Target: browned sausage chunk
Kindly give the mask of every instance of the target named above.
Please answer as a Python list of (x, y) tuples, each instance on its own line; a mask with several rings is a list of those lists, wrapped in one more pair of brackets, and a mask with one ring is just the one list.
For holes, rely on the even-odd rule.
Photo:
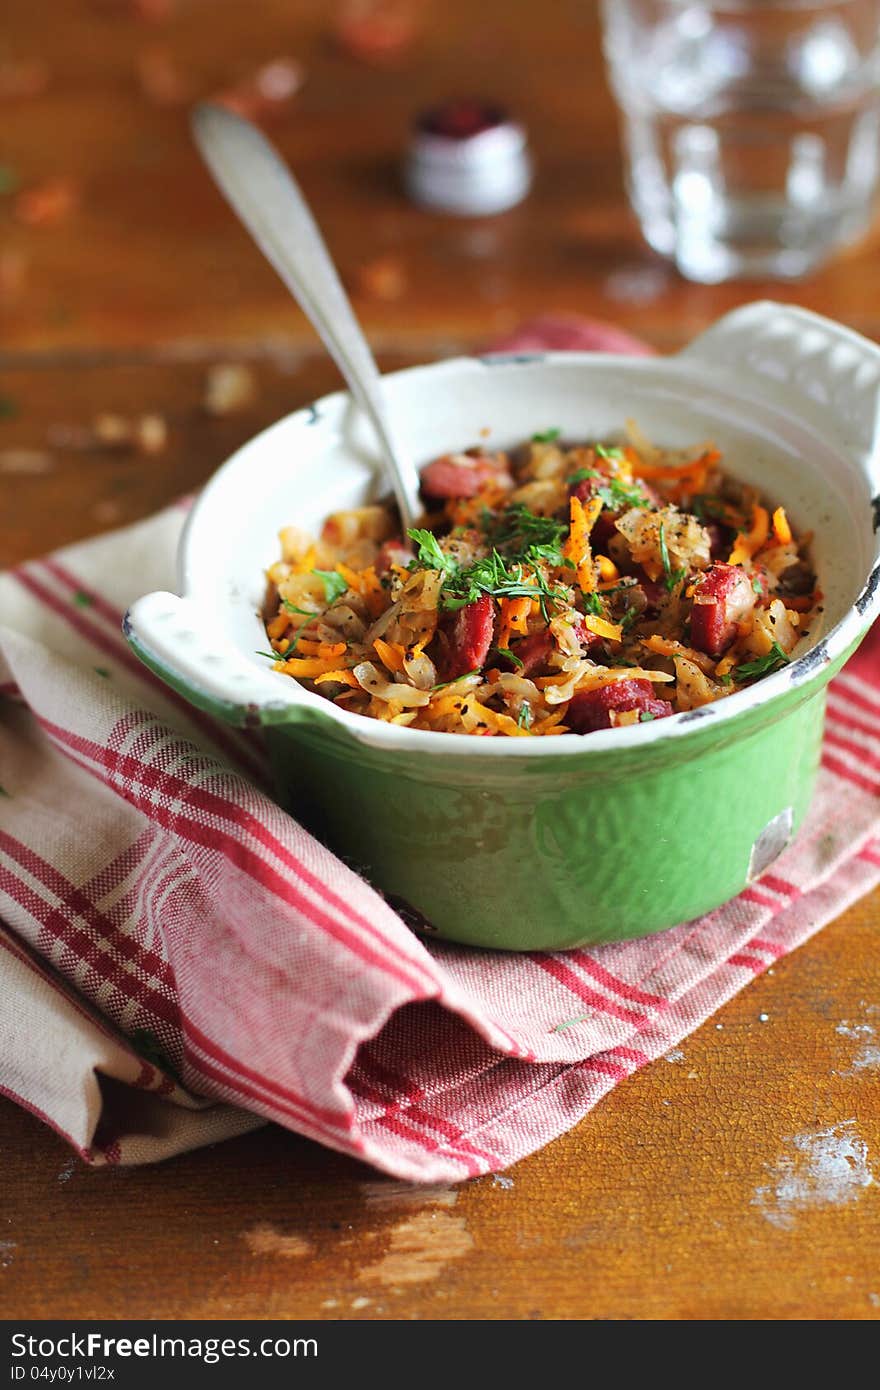
[(739, 567), (717, 562), (704, 572), (695, 588), (691, 621), (691, 646), (713, 657), (720, 657), (736, 638), (738, 624), (744, 621), (754, 607), (756, 598), (749, 576)]
[(491, 596), (484, 594), (478, 599), (462, 608), (455, 616), (448, 638), (449, 643), (445, 674), (447, 679), (451, 680), (483, 667), (492, 644), (494, 632), (494, 605)]
[(593, 690), (576, 693), (570, 702), (564, 723), (576, 733), (584, 734), (612, 727), (611, 712), (637, 711), (655, 718), (663, 718), (673, 713), (671, 703), (654, 696), (652, 684), (644, 679), (622, 679)]
[(436, 499), (465, 498), (474, 496), (489, 483), (498, 482), (509, 484), (510, 476), (506, 458), (485, 454), (474, 455), (459, 453), (445, 455), (429, 463), (421, 472), (421, 488), (426, 497)]

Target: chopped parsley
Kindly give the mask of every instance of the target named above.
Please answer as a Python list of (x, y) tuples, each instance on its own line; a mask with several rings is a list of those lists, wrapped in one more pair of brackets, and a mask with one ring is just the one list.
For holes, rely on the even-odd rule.
[(610, 511), (617, 512), (627, 508), (648, 508), (651, 504), (636, 484), (627, 484), (616, 478), (611, 478), (604, 484), (596, 489), (596, 493)]
[(610, 447), (597, 443), (594, 447), (594, 451), (599, 458), (618, 461), (623, 460), (625, 456), (621, 448), (617, 446)]
[(315, 612), (297, 607), (285, 598), (282, 601), (282, 605), (285, 610), (290, 613), (311, 618), (318, 616)]
[(315, 568), (311, 572), (321, 579), (324, 585), (326, 600), (329, 606), (336, 602), (347, 590), (349, 586), (345, 579), (337, 571), (327, 571)]
[(547, 606), (548, 600), (564, 601), (568, 595), (565, 589), (550, 585), (535, 562), (523, 561), (510, 562), (496, 550), (445, 579), (440, 599), (441, 607), (447, 611), (456, 611), (486, 595), (498, 598), (529, 597), (539, 601), (545, 621), (549, 621)]
[(523, 701), (517, 719), (518, 727), (527, 729), (531, 728), (532, 722), (532, 712), (529, 704)]
[(657, 716), (651, 711), (643, 710), (639, 712), (639, 722), (650, 722), (656, 719)]
[(426, 529), (412, 528), (407, 531), (408, 537), (418, 545), (417, 563), (428, 568), (440, 570), (443, 574), (451, 574), (458, 569), (457, 562), (443, 551), (435, 535)]
[(770, 651), (764, 656), (757, 658), (753, 661), (739, 665), (734, 670), (734, 675), (738, 681), (750, 680), (765, 676), (789, 664), (790, 659), (778, 642), (774, 642)]
[(569, 485), (575, 485), (592, 478), (602, 476), (595, 470), (583, 467), (577, 470), (572, 474), (567, 477), (566, 482)]
[(764, 594), (764, 588), (762, 580), (758, 574), (752, 576), (751, 582), (751, 586), (755, 594), (761, 598)]
[(603, 606), (598, 594), (594, 592), (583, 592), (585, 611), (595, 616), (603, 616)]
[(538, 443), (552, 443), (559, 439), (562, 431), (558, 428), (551, 428), (532, 435), (532, 441)]

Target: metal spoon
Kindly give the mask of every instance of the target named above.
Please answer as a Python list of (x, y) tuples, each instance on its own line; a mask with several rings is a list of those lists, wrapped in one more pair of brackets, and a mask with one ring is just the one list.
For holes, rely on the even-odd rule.
[(378, 369), (340, 281), (324, 241), (296, 181), (273, 146), (255, 126), (222, 107), (201, 103), (193, 112), (192, 125), (195, 141), (218, 186), (312, 323), (339, 368), (353, 396), (373, 424), (405, 529), (414, 526), (421, 509), (418, 498), (418, 475), (412, 463), (400, 455), (388, 421)]

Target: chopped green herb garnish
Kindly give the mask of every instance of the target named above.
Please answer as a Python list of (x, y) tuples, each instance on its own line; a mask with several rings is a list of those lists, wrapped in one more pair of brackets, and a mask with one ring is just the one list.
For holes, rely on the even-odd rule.
[(580, 468), (566, 478), (567, 485), (575, 485), (583, 481), (601, 476), (596, 470), (585, 468)]
[(523, 667), (524, 663), (521, 658), (516, 655), (511, 649), (503, 647), (497, 647), (496, 650), (499, 655), (504, 657), (512, 662), (519, 668)]
[(73, 593), (73, 602), (77, 607), (88, 608), (94, 606), (94, 598), (86, 591), (79, 590)]
[(532, 441), (539, 443), (552, 443), (559, 439), (561, 432), (560, 428), (551, 428), (544, 431), (536, 433), (532, 435)]
[(530, 729), (532, 723), (532, 713), (530, 705), (524, 701), (520, 709), (517, 719), (517, 723), (520, 728)]
[(754, 593), (760, 597), (764, 595), (764, 588), (762, 580), (759, 575), (753, 575), (751, 581), (751, 585)]
[(263, 651), (257, 650), (254, 654), (271, 659), (273, 661), (279, 661), (284, 659), (278, 652), (272, 651)]
[(594, 451), (598, 457), (607, 460), (621, 460), (625, 457), (622, 449), (618, 446), (613, 446), (609, 447), (598, 443), (594, 445)]
[(326, 601), (330, 605), (336, 602), (347, 590), (349, 586), (343, 577), (337, 571), (327, 571), (315, 568), (311, 572), (321, 579), (324, 585)]
[(755, 679), (771, 673), (790, 663), (790, 658), (775, 640), (770, 651), (764, 656), (757, 658), (753, 661), (739, 665), (734, 670), (734, 675), (738, 681)]
[(282, 605), (287, 612), (312, 618), (319, 615), (311, 611), (300, 608), (294, 605), (288, 599), (282, 599)]
[(458, 570), (459, 566), (452, 556), (448, 555), (442, 550), (436, 537), (433, 533), (425, 529), (413, 528), (407, 531), (408, 537), (417, 543), (418, 549), (417, 559), (418, 563), (428, 568), (440, 570), (443, 574), (448, 575)]
[[(481, 527), (489, 543), (512, 559), (525, 559), (529, 550), (535, 548), (551, 547), (558, 553), (560, 544), (568, 530), (568, 526), (563, 522), (537, 514), (522, 504), (512, 504), (496, 515), (484, 508), (481, 520)], [(560, 563), (554, 559), (551, 563)]]
[(625, 508), (646, 508), (651, 505), (649, 499), (645, 497), (637, 485), (623, 483), (618, 479), (612, 478), (596, 490), (598, 495), (610, 511), (617, 512)]
[(639, 711), (639, 722), (651, 722), (657, 717), (653, 712), (645, 710)]
[(585, 606), (585, 611), (595, 616), (603, 616), (603, 608), (599, 595), (594, 592), (582, 592)]
[(495, 548), (491, 553), (446, 579), (441, 594), (441, 607), (447, 611), (455, 611), (477, 600), (484, 594), (497, 598), (529, 597), (539, 601), (545, 621), (549, 621), (547, 603), (551, 600), (565, 601), (567, 590), (549, 584), (535, 561), (522, 561), (510, 562)]

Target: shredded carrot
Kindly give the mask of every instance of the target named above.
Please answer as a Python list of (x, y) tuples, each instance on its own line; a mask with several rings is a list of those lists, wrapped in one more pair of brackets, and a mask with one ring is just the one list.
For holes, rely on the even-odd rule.
[(323, 642), (319, 644), (317, 655), (325, 660), (334, 659), (334, 660), (345, 653), (347, 645), (343, 640), (343, 642), (333, 643)]
[(361, 591), (366, 603), (369, 612), (372, 617), (378, 617), (387, 605), (386, 595), (374, 566), (370, 566), (362, 572), (363, 587)]
[(792, 540), (792, 531), (784, 508), (780, 506), (774, 511), (772, 521), (773, 532), (777, 541), (783, 545), (789, 544)]
[(391, 672), (404, 672), (404, 666), (405, 648), (400, 644), (394, 644), (388, 643), (378, 637), (374, 642), (373, 646), (384, 666)]
[(511, 632), (516, 632), (523, 635), (527, 634), (527, 621), (533, 602), (527, 595), (515, 598), (501, 600), (501, 614), (497, 646), (504, 648), (509, 646)]
[(612, 584), (619, 578), (619, 571), (617, 567), (610, 558), (603, 555), (598, 555), (595, 557), (599, 572), (600, 586), (605, 583)]
[(323, 644), (316, 639), (300, 638), (296, 645), (296, 651), (298, 655), (313, 657), (322, 656), (320, 649)]
[(565, 730), (559, 727), (565, 715), (566, 707), (564, 706), (558, 709), (546, 719), (541, 720), (540, 724), (532, 728), (532, 734), (548, 734), (552, 732), (564, 732)]
[(351, 687), (356, 690), (361, 689), (358, 682), (352, 671), (348, 670), (341, 669), (327, 671), (315, 678), (315, 683), (319, 684), (327, 682), (339, 682)]
[(281, 612), (267, 624), (267, 633), (271, 639), (279, 639), (286, 631), (289, 625), (289, 618), (286, 612)]
[(734, 547), (730, 554), (728, 564), (742, 564), (748, 561), (765, 543), (769, 534), (769, 514), (767, 509), (755, 503), (752, 508), (750, 531), (738, 533)]
[(585, 627), (594, 634), (613, 641), (622, 641), (622, 629), (620, 625), (612, 623), (600, 617), (590, 614), (585, 614), (582, 620)]
[(296, 574), (310, 573), (315, 567), (317, 563), (317, 556), (316, 547), (312, 544), (300, 560), (291, 567), (291, 573)]
[(669, 467), (659, 464), (650, 464), (641, 459), (634, 450), (628, 449), (624, 452), (632, 465), (635, 475), (647, 480), (674, 481), (687, 478), (699, 471), (704, 474), (709, 468), (720, 460), (721, 456), (720, 452), (714, 449), (707, 450), (697, 458), (680, 465)]
[(345, 581), (349, 588), (360, 594), (362, 591), (362, 580), (359, 574), (344, 563), (340, 562), (335, 565), (336, 571)]
[(290, 658), (280, 657), (279, 660), (285, 673), (307, 679), (313, 679), (334, 669), (336, 662), (332, 660), (325, 660), (317, 657), (311, 658)]
[(570, 528), (569, 537), (563, 548), (563, 555), (575, 565), (578, 583), (584, 593), (594, 591), (596, 583), (590, 544), (590, 533), (603, 505), (601, 498), (592, 498), (586, 506), (581, 501), (575, 494), (570, 497)]

